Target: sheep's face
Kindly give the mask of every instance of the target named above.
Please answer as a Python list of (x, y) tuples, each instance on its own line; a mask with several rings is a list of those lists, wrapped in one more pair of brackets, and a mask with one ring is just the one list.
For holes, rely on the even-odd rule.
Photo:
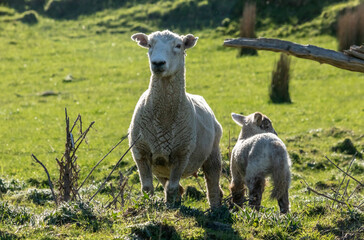
[(138, 33), (131, 36), (133, 40), (138, 42), (139, 46), (149, 49), (148, 53), (151, 72), (156, 75), (163, 77), (167, 77), (171, 76), (175, 74), (179, 71), (184, 71), (184, 64), (185, 50), (192, 47), (196, 44), (198, 38), (193, 36), (191, 33), (186, 36), (180, 36), (167, 30), (161, 32), (155, 32), (149, 35), (149, 36), (143, 33)]
[(242, 131), (248, 133), (248, 135), (253, 135), (263, 133), (272, 133), (276, 135), (278, 135), (277, 134), (272, 125), (272, 123), (270, 119), (266, 116), (261, 113), (257, 112), (246, 116), (244, 116), (239, 114), (233, 113), (231, 114), (233, 119), (238, 125), (242, 127)]

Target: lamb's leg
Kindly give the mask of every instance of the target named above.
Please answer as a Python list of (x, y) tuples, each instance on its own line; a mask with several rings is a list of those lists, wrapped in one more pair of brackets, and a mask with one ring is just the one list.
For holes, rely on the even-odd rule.
[(259, 210), (261, 204), (262, 196), (264, 190), (265, 184), (265, 179), (263, 175), (259, 175), (258, 173), (258, 176), (253, 177), (246, 180), (249, 190), (249, 205), (257, 210)]
[(242, 206), (245, 201), (245, 186), (243, 177), (240, 173), (239, 169), (235, 161), (231, 161), (230, 168), (230, 170), (232, 178), (229, 188), (232, 195), (233, 202), (239, 206)]
[(221, 158), (220, 151), (218, 147), (216, 147), (211, 154), (207, 159), (202, 166), (202, 169), (204, 173), (207, 190), (207, 192), (209, 203), (211, 208), (215, 208), (220, 206), (223, 195), (223, 191), (221, 190), (219, 182), (220, 178), (221, 170)]
[(145, 154), (141, 154), (135, 150), (132, 153), (134, 159), (137, 165), (139, 173), (141, 184), (141, 190), (152, 195), (154, 194), (153, 180), (151, 162), (150, 158), (146, 157), (149, 155)]
[(288, 188), (283, 195), (283, 196), (278, 199), (278, 203), (280, 208), (280, 212), (284, 214), (288, 212), (289, 210), (289, 203), (288, 192)]

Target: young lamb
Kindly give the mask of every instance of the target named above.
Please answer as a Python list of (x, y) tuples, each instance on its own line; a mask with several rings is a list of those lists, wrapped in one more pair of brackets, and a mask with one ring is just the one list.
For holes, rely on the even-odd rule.
[(287, 213), (289, 209), (288, 189), (291, 181), (291, 177), (290, 168), (291, 162), (285, 146), (276, 133), (269, 118), (261, 113), (257, 112), (247, 116), (243, 116), (239, 114), (232, 113), (232, 118), (238, 125), (242, 127), (238, 140), (232, 152), (230, 165), (232, 178), (230, 189), (233, 198), (233, 202), (240, 206), (244, 203), (245, 185), (247, 185), (249, 190), (249, 205), (257, 210), (259, 210), (265, 185), (265, 176), (271, 175), (274, 187), (271, 193), (271, 198), (277, 198), (281, 213)]
[(149, 35), (142, 33), (133, 34), (131, 38), (140, 46), (149, 49), (148, 53), (151, 75), (149, 87), (141, 96), (135, 108), (129, 130), (129, 141), (131, 145), (140, 136), (131, 151), (138, 168), (143, 191), (153, 194), (154, 190), (152, 172), (164, 187), (166, 201), (168, 205), (180, 204), (181, 195), (184, 189), (179, 185), (180, 179), (194, 175), (201, 166), (205, 176), (208, 198), (211, 208), (221, 205), (222, 193), (219, 183), (221, 168), (221, 159), (219, 147), (219, 143), (222, 133), (222, 127), (216, 119), (213, 112), (203, 97), (186, 93), (185, 88), (185, 51), (195, 46), (198, 38), (191, 34), (180, 36), (167, 30), (160, 32), (155, 32)]

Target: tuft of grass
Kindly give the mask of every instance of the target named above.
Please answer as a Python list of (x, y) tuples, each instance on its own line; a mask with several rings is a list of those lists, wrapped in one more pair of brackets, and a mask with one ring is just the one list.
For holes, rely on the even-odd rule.
[(203, 193), (196, 188), (192, 186), (188, 186), (186, 190), (185, 189), (184, 198), (190, 198), (198, 201), (202, 199), (203, 197), (207, 197)]
[(25, 184), (24, 183), (14, 179), (10, 180), (4, 179), (5, 178), (0, 178), (0, 194), (3, 193), (13, 192), (16, 191), (23, 189), (25, 186)]
[(176, 227), (170, 226), (166, 223), (155, 221), (151, 221), (141, 224), (139, 224), (131, 226), (131, 234), (128, 236), (132, 239), (166, 239), (177, 240), (182, 239), (179, 235), (175, 228)]
[(51, 191), (52, 190), (46, 189), (28, 189), (27, 194), (27, 199), (33, 202), (34, 204), (43, 205), (48, 202), (50, 201), (54, 201)]
[(56, 210), (46, 213), (45, 212), (44, 221), (49, 225), (54, 225), (61, 226), (66, 224), (73, 223), (82, 228), (91, 230), (95, 232), (99, 230), (102, 226), (105, 221), (107, 224), (108, 219), (103, 217), (100, 213), (95, 210), (93, 205), (80, 201), (75, 202), (63, 202)]
[(12, 206), (7, 202), (0, 201), (0, 222), (3, 223), (19, 225), (22, 225), (31, 221), (32, 217), (32, 213), (27, 208), (23, 207), (14, 207)]
[(361, 158), (362, 158), (362, 154), (359, 152), (358, 151), (351, 140), (352, 139), (347, 138), (344, 140), (339, 142), (334, 146), (330, 149), (335, 152), (338, 152), (352, 155), (357, 154), (358, 157)]

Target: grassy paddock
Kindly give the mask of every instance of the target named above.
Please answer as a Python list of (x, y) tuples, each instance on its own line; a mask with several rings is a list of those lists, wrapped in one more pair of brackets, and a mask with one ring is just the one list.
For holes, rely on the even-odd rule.
[[(28, 211), (36, 218), (41, 219), (45, 209), (54, 209), (51, 201), (43, 207), (26, 200), (26, 190), (32, 187), (30, 179), (45, 180), (44, 171), (29, 157), (33, 153), (47, 166), (53, 179), (58, 178), (55, 158), (61, 156), (64, 150), (65, 134), (64, 108), (67, 107), (72, 122), (80, 112), (85, 129), (92, 120), (96, 122), (88, 137), (88, 144), (83, 146), (78, 155), (82, 179), (93, 165), (127, 132), (134, 107), (139, 97), (148, 86), (150, 76), (146, 52), (129, 39), (132, 32), (120, 34), (96, 34), (87, 18), (80, 21), (57, 21), (41, 18), (39, 24), (30, 26), (19, 23), (0, 23), (0, 146), (0, 176), (4, 179), (20, 180), (19, 187), (2, 196), (3, 200), (15, 205), (25, 206), (28, 210), (10, 212), (29, 222), (19, 232), (16, 225), (8, 224), (2, 214), (0, 237), (22, 237), (38, 239), (59, 236), (73, 238), (81, 234), (88, 238), (100, 238), (121, 237), (137, 233), (142, 227), (129, 227), (137, 223), (146, 224), (145, 228), (155, 227), (151, 222), (160, 220), (164, 224), (171, 227), (167, 232), (183, 239), (218, 238), (263, 238), (267, 239), (286, 238), (332, 239), (340, 236), (340, 231), (356, 231), (363, 235), (354, 224), (363, 220), (363, 214), (350, 209), (328, 209), (330, 204), (323, 198), (308, 193), (300, 181), (303, 177), (312, 187), (323, 187), (327, 191), (340, 182), (343, 176), (324, 159), (325, 154), (346, 169), (352, 155), (332, 152), (331, 147), (349, 137), (359, 151), (363, 151), (364, 87), (364, 75), (339, 69), (307, 60), (293, 58), (290, 91), (293, 104), (273, 104), (269, 102), (269, 86), (274, 63), (280, 56), (276, 53), (259, 51), (258, 56), (237, 58), (237, 50), (222, 47), (223, 40), (231, 36), (220, 36), (209, 30), (192, 32), (200, 38), (196, 47), (188, 51), (187, 62), (187, 92), (204, 96), (224, 128), (224, 133), (220, 144), (226, 169), (228, 165), (227, 157), (229, 141), (233, 147), (240, 129), (230, 118), (231, 111), (245, 114), (260, 111), (269, 116), (280, 136), (286, 144), (293, 160), (293, 179), (290, 198), (292, 213), (285, 217), (277, 216), (277, 203), (268, 199), (268, 193), (271, 187), (268, 181), (263, 203), (265, 209), (258, 214), (247, 207), (236, 212), (222, 211), (210, 216), (202, 213), (209, 207), (206, 200), (184, 199), (185, 209), (167, 211), (161, 202), (162, 190), (158, 189), (156, 199), (140, 198), (138, 178), (136, 172), (130, 175), (129, 201), (123, 211), (102, 212), (101, 226), (87, 225), (88, 218), (79, 220), (80, 227), (76, 223), (59, 227), (26, 220)], [(119, 148), (113, 152), (96, 172), (89, 187), (96, 185), (107, 175), (113, 165), (127, 148), (127, 141)], [(330, 49), (337, 49), (337, 41), (331, 36), (306, 37), (289, 36), (285, 39), (303, 44), (311, 44)], [(191, 178), (181, 181), (184, 186), (190, 185), (199, 188), (198, 181), (202, 184), (203, 180), (201, 173), (197, 181)], [(124, 174), (134, 163), (129, 153), (120, 169)], [(356, 176), (362, 176), (364, 171), (363, 160), (358, 159), (356, 163)], [(227, 196), (228, 177), (224, 176), (221, 181)], [(46, 91), (54, 91), (54, 96), (41, 96)], [(73, 78), (72, 82), (63, 81), (69, 73)], [(354, 230), (345, 225), (345, 221), (353, 222)], [(103, 201), (109, 197), (104, 193), (98, 201)], [(355, 196), (360, 199), (363, 195), (362, 190)], [(214, 226), (216, 220), (224, 225)], [(348, 185), (351, 192), (356, 185)], [(257, 33), (264, 36), (265, 32)]]

